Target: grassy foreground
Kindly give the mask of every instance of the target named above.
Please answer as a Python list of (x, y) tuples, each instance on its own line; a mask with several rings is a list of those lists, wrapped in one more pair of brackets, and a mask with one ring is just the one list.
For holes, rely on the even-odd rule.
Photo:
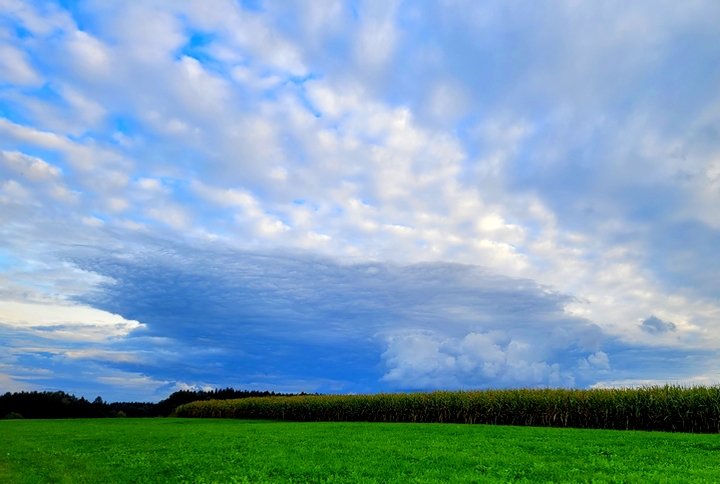
[(720, 475), (720, 435), (447, 424), (310, 423), (185, 419), (124, 419), (0, 421), (0, 483), (216, 483), (279, 482), (351, 483), (592, 482), (717, 482)]

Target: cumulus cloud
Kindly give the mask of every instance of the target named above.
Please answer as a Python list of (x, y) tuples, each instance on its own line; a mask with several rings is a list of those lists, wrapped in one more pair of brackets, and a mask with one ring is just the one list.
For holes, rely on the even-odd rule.
[(575, 383), (571, 371), (562, 371), (559, 363), (549, 364), (545, 361), (536, 361), (543, 351), (531, 343), (512, 340), (501, 330), (494, 334), (470, 333), (462, 339), (441, 340), (425, 334), (414, 334), (391, 339), (383, 356), (389, 369), (382, 379), (404, 389), (449, 388), (480, 388), (494, 386), (571, 386)]

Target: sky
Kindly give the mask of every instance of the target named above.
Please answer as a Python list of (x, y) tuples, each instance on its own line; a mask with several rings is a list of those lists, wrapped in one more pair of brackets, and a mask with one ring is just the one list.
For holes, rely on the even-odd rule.
[(62, 390), (92, 399), (158, 401), (176, 390), (227, 387), (285, 392), (358, 393), (526, 387), (616, 387), (655, 384), (720, 384), (720, 3), (712, 0), (558, 1), (239, 0), (0, 0), (0, 391)]

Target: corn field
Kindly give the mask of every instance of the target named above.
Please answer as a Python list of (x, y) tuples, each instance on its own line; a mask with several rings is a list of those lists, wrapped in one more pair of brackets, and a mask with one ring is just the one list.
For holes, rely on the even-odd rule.
[(181, 417), (259, 419), (305, 421), (426, 422), (538, 426), (704, 433), (720, 433), (720, 387), (686, 387), (666, 385), (631, 389), (526, 389), (416, 393), (357, 395), (309, 395), (305, 396), (248, 398), (237, 400), (214, 400), (193, 402), (178, 407), (173, 415)]

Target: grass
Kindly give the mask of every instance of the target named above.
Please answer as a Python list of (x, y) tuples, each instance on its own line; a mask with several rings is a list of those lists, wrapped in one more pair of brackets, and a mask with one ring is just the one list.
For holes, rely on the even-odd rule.
[(216, 483), (279, 482), (349, 483), (592, 482), (596, 483), (625, 482), (717, 482), (720, 475), (720, 435), (450, 424), (310, 423), (209, 419), (169, 419), (20, 420), (0, 421), (0, 483)]

